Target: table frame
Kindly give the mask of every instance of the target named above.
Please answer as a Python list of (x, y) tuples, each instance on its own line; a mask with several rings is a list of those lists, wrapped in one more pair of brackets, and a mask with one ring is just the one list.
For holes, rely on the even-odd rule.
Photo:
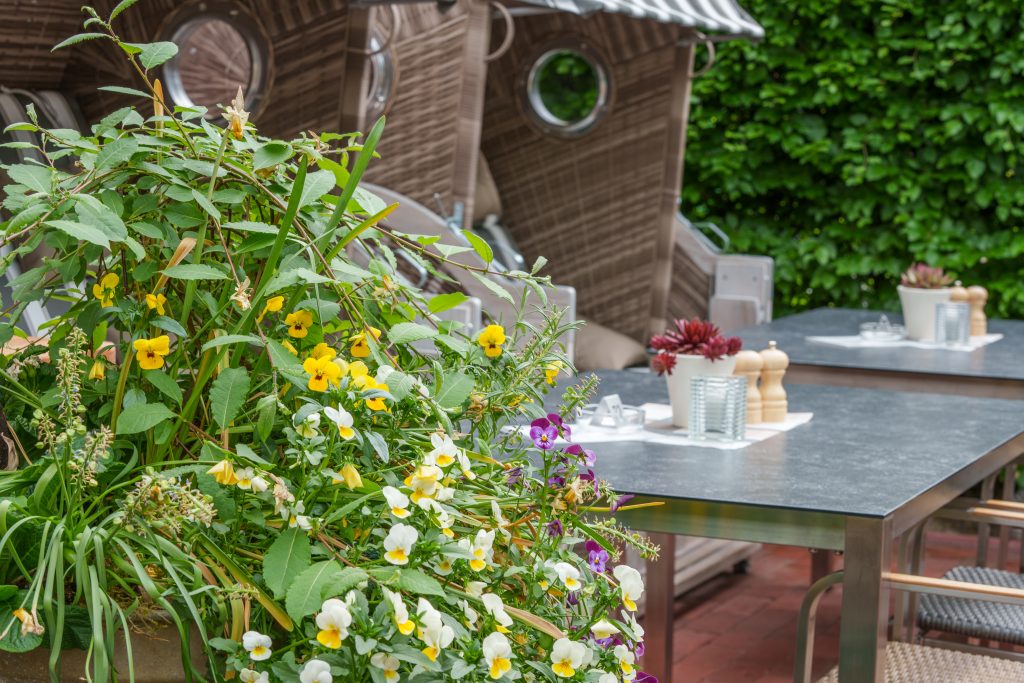
[[(648, 580), (645, 621), (645, 630), (649, 638), (645, 643), (644, 670), (666, 683), (672, 680), (672, 639), (674, 620), (674, 601), (672, 586), (675, 534), (700, 536), (843, 551), (845, 571), (840, 638), (839, 683), (876, 683), (883, 680), (890, 595), (881, 577), (889, 568), (893, 543), (967, 489), (1013, 463), (1024, 450), (1024, 432), (909, 501), (882, 518), (817, 511), (677, 499), (663, 500), (664, 505), (619, 512), (619, 520), (633, 528), (651, 533), (652, 540), (662, 545), (660, 559), (646, 563)], [(638, 496), (636, 503), (659, 500)]]

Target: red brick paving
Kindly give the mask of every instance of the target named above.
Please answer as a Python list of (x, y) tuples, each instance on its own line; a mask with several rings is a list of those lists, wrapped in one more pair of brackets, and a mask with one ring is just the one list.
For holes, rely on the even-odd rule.
[[(809, 583), (811, 554), (805, 549), (766, 545), (750, 562), (747, 575), (723, 575), (678, 599), (676, 605), (673, 683), (790, 683), (792, 677), (798, 609)], [(819, 606), (814, 661), (814, 677), (822, 675), (837, 662), (841, 587), (824, 596)], [(973, 561), (976, 548), (974, 536), (950, 533), (929, 533), (924, 574), (937, 577), (953, 566)], [(1020, 556), (1016, 543), (1009, 554), (1011, 558)], [(989, 557), (995, 558), (995, 545)]]

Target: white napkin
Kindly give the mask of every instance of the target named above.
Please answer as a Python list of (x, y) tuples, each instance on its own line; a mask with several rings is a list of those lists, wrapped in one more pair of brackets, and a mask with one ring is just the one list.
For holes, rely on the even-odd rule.
[[(686, 430), (675, 427), (671, 422), (671, 405), (648, 403), (641, 406), (645, 412), (645, 428), (632, 431), (621, 431), (616, 429), (586, 425), (572, 425), (572, 441), (580, 443), (604, 443), (630, 441), (679, 446), (692, 446), (725, 450), (737, 450), (807, 423), (812, 419), (814, 413), (788, 413), (785, 421), (780, 423), (760, 423), (748, 426), (743, 441), (696, 440), (689, 437)], [(521, 433), (528, 437), (530, 426), (519, 427)]]
[(818, 343), (848, 348), (912, 348), (966, 352), (971, 352), (977, 349), (1003, 339), (1003, 334), (987, 334), (980, 336), (972, 336), (966, 345), (950, 345), (904, 339), (898, 340), (880, 340), (864, 339), (858, 335), (844, 336), (807, 336), (806, 340), (813, 343)]

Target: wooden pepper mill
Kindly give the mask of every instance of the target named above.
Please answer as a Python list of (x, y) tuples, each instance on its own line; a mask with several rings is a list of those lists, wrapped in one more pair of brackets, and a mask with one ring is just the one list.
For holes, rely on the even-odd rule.
[(743, 376), (747, 378), (747, 416), (746, 420), (747, 424), (754, 424), (762, 422), (762, 401), (758, 383), (764, 363), (761, 355), (757, 352), (749, 350), (739, 351), (736, 357), (736, 364), (734, 374), (738, 376)]
[(985, 314), (984, 309), (988, 296), (988, 292), (986, 288), (975, 285), (967, 288), (971, 310), (970, 315), (970, 336), (982, 336), (987, 334), (987, 318)]
[(787, 355), (776, 347), (776, 342), (770, 340), (769, 348), (760, 352), (763, 363), (761, 374), (760, 390), (762, 406), (762, 421), (767, 422), (785, 422), (788, 410), (788, 405), (786, 392), (782, 384), (783, 377), (789, 364), (789, 359)]
[(968, 291), (966, 287), (964, 287), (960, 281), (956, 281), (955, 285), (950, 290), (950, 301), (953, 303), (969, 303), (970, 300)]

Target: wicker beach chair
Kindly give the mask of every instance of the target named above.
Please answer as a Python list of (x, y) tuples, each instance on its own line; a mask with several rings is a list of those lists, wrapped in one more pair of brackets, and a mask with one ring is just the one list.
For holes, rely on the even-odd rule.
[[(1024, 663), (967, 652), (901, 642), (891, 642), (887, 644), (884, 683), (1012, 683), (1024, 680)], [(999, 589), (946, 579), (933, 579), (905, 574), (889, 573), (884, 576), (891, 588), (933, 596), (944, 595), (966, 600), (984, 601), (979, 604), (1005, 603), (1024, 607), (1024, 590), (1004, 588)], [(844, 572), (837, 572), (822, 578), (811, 587), (805, 596), (800, 613), (794, 683), (810, 683), (813, 657), (814, 617), (820, 598), (829, 587), (841, 582)], [(834, 668), (817, 683), (838, 683), (838, 669)]]

